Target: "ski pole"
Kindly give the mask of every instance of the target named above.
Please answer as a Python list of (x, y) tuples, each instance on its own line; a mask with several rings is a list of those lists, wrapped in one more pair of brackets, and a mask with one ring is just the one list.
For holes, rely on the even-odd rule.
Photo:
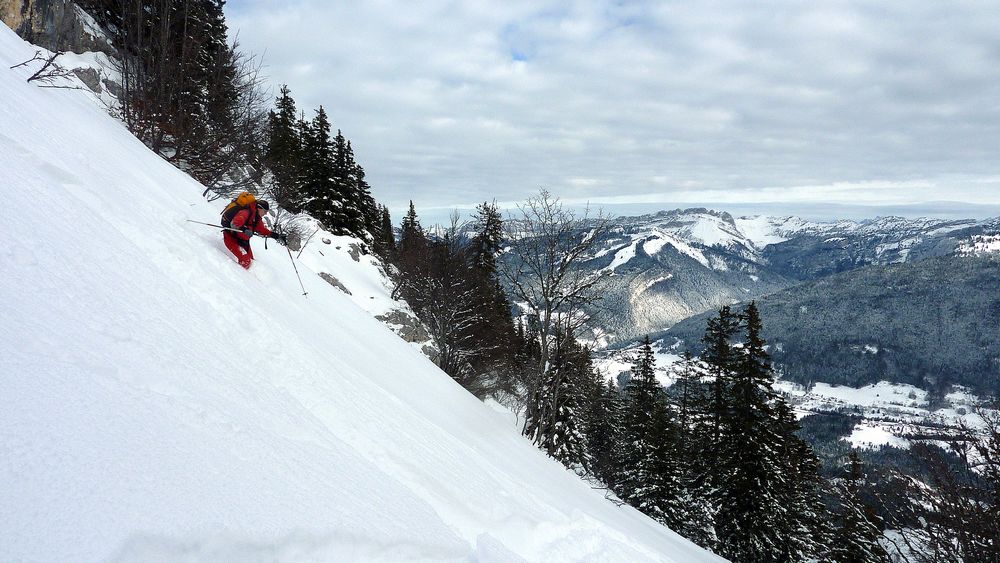
[(300, 282), (300, 286), (303, 290), (303, 296), (307, 296), (307, 294), (296, 266), (294, 258), (292, 256), (290, 249), (286, 246), (286, 250), (288, 253), (289, 257), (292, 262), (295, 272), (299, 282)]
[[(229, 227), (225, 227), (221, 225), (212, 224), (196, 221), (190, 220), (186, 220), (186, 221), (198, 224), (219, 228), (223, 230), (231, 231), (236, 232), (243, 232), (242, 230), (234, 228)], [(257, 233), (252, 233), (255, 234)]]
[(321, 229), (317, 228), (306, 240), (302, 245), (302, 246), (296, 257), (297, 258), (301, 257), (301, 255), (304, 250), (304, 249), (313, 236)]

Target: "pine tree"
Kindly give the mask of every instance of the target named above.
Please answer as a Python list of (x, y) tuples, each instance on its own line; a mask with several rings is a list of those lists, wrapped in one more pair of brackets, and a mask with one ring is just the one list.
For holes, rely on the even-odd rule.
[(268, 141), (264, 160), (274, 176), (271, 196), (278, 205), (293, 212), (299, 212), (301, 208), (302, 152), (302, 136), (296, 120), (297, 114), (295, 103), (286, 84), (280, 88), (280, 96), (275, 99), (276, 111), (272, 110), (269, 114)]
[(395, 260), (396, 246), (395, 235), (388, 206), (379, 206), (379, 217), (378, 228), (372, 233), (374, 238), (373, 245), (374, 253), (389, 263)]
[(303, 132), (302, 176), (303, 210), (311, 215), (326, 229), (334, 233), (339, 220), (341, 203), (337, 196), (334, 165), (334, 147), (330, 137), (331, 125), (324, 109), (321, 105), (308, 126), (299, 125)]
[(856, 452), (852, 450), (849, 456), (849, 472), (845, 481), (838, 487), (839, 505), (838, 515), (839, 525), (834, 538), (832, 551), (829, 556), (831, 561), (839, 563), (862, 563), (890, 561), (889, 557), (878, 541), (882, 535), (879, 529), (877, 515), (861, 500), (860, 493), (864, 480), (861, 464)]
[(731, 559), (742, 561), (770, 561), (781, 559), (783, 548), (780, 526), (775, 525), (786, 518), (787, 507), (782, 504), (786, 476), (777, 457), (780, 450), (780, 440), (774, 430), (774, 414), (771, 403), (774, 396), (772, 388), (773, 374), (760, 332), (761, 322), (755, 303), (751, 302), (744, 312), (745, 339), (740, 356), (731, 363), (734, 367), (728, 401), (731, 410), (721, 421), (716, 489), (718, 512), (716, 527), (719, 539), (719, 553)]
[(579, 346), (570, 335), (559, 340), (562, 344), (555, 352), (546, 380), (541, 388), (540, 403), (540, 417), (532, 423), (532, 430), (536, 424), (539, 438), (539, 447), (568, 467), (581, 471), (590, 466), (591, 462), (587, 445), (585, 409), (586, 379), (593, 374), (588, 351)]
[(588, 429), (588, 449), (594, 475), (600, 479), (611, 489), (615, 489), (617, 478), (618, 465), (614, 462), (619, 456), (618, 450), (621, 442), (622, 416), (622, 401), (618, 388), (610, 377), (601, 391), (599, 399), (593, 403)]
[(621, 498), (634, 506), (640, 506), (646, 499), (646, 494), (652, 480), (654, 458), (655, 438), (654, 417), (660, 401), (660, 386), (655, 376), (655, 360), (648, 335), (644, 340), (638, 355), (634, 360), (630, 378), (624, 389), (623, 448), (616, 491)]

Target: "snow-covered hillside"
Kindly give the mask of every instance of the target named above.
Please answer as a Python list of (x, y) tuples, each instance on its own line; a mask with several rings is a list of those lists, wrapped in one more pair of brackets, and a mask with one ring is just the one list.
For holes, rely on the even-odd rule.
[[(618, 506), (532, 447), (503, 418), (480, 403), (355, 302), (381, 299), (378, 280), (365, 273), (370, 266), (336, 253), (335, 246), (313, 243), (299, 266), (309, 296), (303, 298), (285, 248), (254, 241), (258, 261), (248, 273), (238, 266), (223, 246), (218, 231), (185, 220), (216, 221), (220, 205), (202, 200), (202, 187), (149, 152), (81, 91), (39, 88), (24, 81), (31, 68), (8, 69), (31, 56), (35, 49), (0, 25), (0, 169), (4, 176), (0, 241), (0, 560), (51, 561), (317, 560), (554, 561), (558, 560), (699, 561), (716, 559), (631, 508)], [(317, 277), (325, 267), (353, 291), (351, 297)]]
[(959, 246), (956, 250), (957, 253), (963, 255), (979, 255), (995, 253), (1000, 253), (1000, 235), (978, 235), (972, 237)]

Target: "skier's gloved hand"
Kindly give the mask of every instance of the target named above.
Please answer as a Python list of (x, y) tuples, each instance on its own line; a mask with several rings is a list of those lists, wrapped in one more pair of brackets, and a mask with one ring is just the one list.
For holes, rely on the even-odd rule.
[(249, 228), (243, 228), (241, 231), (244, 235), (248, 237), (252, 237), (253, 233), (253, 229)]

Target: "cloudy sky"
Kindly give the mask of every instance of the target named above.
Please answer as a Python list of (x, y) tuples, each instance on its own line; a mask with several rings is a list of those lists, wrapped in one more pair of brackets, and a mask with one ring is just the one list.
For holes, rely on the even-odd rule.
[(262, 55), (271, 85), (288, 84), (298, 105), (310, 117), (321, 103), (351, 142), (378, 199), (399, 210), (412, 198), (419, 209), (471, 206), (484, 200), (519, 201), (545, 187), (568, 202), (589, 202), (622, 209), (709, 205), (721, 209), (758, 206), (843, 210), (843, 205), (965, 213), (997, 214), (1000, 194), (1000, 1), (831, 2), (714, 0), (692, 2), (566, 1), (434, 1), (228, 0), (227, 23), (245, 49)]

